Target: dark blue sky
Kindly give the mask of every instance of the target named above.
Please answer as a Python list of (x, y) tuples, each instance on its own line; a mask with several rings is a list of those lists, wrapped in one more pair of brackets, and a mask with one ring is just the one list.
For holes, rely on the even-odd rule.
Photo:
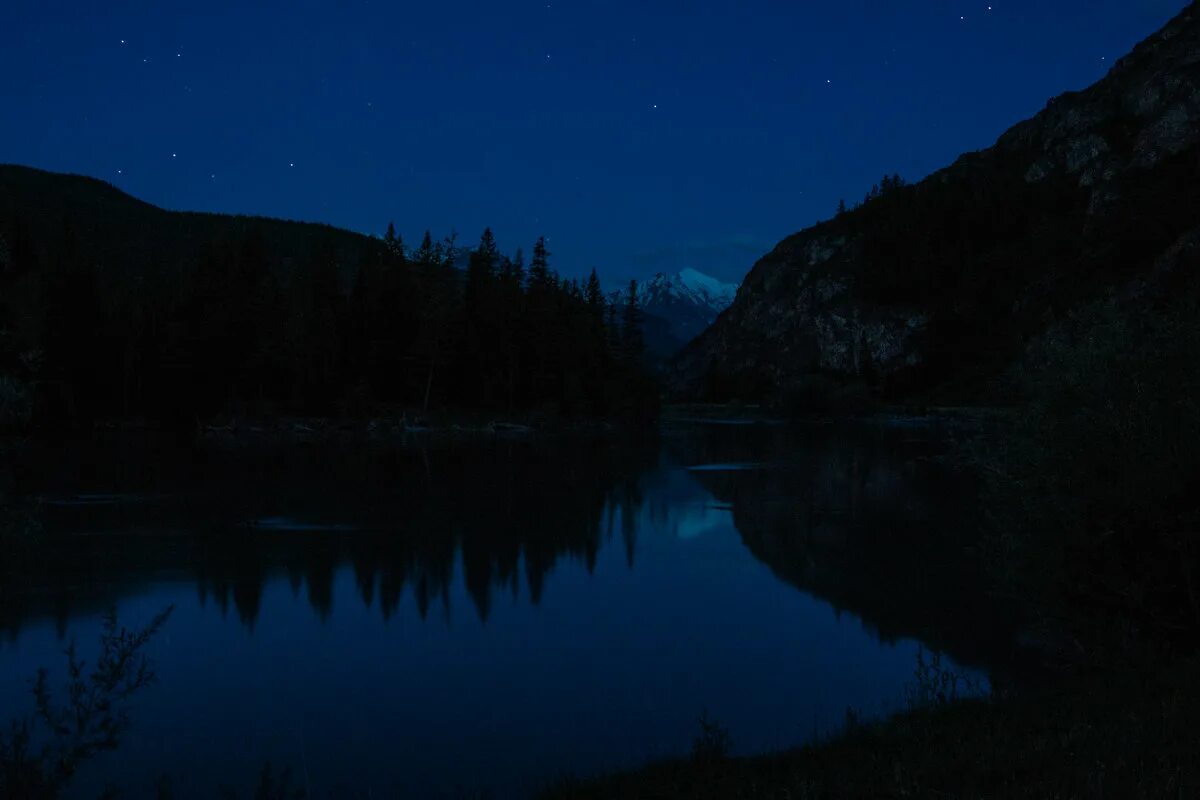
[(966, 150), (989, 146), (1007, 126), (1040, 110), (1050, 96), (1100, 79), (1111, 63), (1185, 6), (1185, 0), (995, 0), (886, 0), (805, 1), (445, 0), (438, 2), (81, 2), (4, 0), (0, 14), (0, 160), (99, 176), (144, 199), (167, 208), (251, 213), (319, 221), (378, 234), (391, 218), (410, 241), (428, 227), (440, 235), (455, 227), (468, 243), (490, 224), (507, 251), (547, 234), (557, 268), (570, 275), (595, 265), (611, 280), (690, 265), (734, 281), (776, 240), (833, 212), (839, 198), (858, 198), (885, 171), (916, 180)]

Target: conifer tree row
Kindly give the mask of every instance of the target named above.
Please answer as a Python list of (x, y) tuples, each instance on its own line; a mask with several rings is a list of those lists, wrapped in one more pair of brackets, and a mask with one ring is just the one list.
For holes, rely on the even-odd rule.
[(556, 275), (545, 239), (536, 241), (527, 267), (522, 253), (502, 254), (491, 229), (485, 231), (465, 262), (453, 236), (437, 241), (428, 233), (411, 249), (390, 224), (385, 235), (363, 250), (356, 263), (343, 263), (333, 247), (314, 246), (302, 262), (281, 263), (256, 229), (203, 245), (196, 264), (176, 281), (153, 289), (109, 284), (68, 226), (53, 247), (22, 248), (19, 228), (5, 231), (0, 288), (29, 299), (20, 316), (29, 323), (20, 330), (8, 323), (15, 309), (0, 307), (0, 371), (32, 388), (38, 419), (84, 423), (96, 418), (135, 417), (193, 420), (219, 416), (346, 415), (476, 409), (507, 413), (538, 411), (565, 415), (647, 417), (655, 412), (658, 390), (642, 364), (640, 318), (634, 286), (618, 307), (606, 299), (594, 270), (583, 286)]

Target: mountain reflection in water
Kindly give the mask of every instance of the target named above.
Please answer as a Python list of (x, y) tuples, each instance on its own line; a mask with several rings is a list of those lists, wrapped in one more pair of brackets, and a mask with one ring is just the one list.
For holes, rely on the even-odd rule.
[(165, 773), (179, 796), (211, 796), (217, 786), (249, 787), (266, 760), (303, 770), (312, 791), (442, 792), (460, 789), (518, 796), (564, 773), (592, 773), (686, 752), (703, 710), (730, 727), (739, 753), (794, 745), (839, 725), (848, 707), (873, 715), (901, 706), (919, 647), (930, 647), (994, 682), (1005, 680), (1014, 649), (1014, 623), (988, 599), (962, 547), (973, 521), (970, 482), (936, 465), (938, 432), (863, 425), (850, 427), (689, 426), (648, 439), (592, 438), (255, 451), (194, 450), (155, 438), (36, 448), (10, 466), (3, 479), (7, 525), (37, 525), (38, 545), (0, 587), (0, 708), (22, 711), (29, 705), (27, 679), (42, 665), (60, 672), (64, 641), (92, 642), (101, 611), (113, 606), (133, 624), (172, 602), (178, 609), (154, 651), (160, 682), (139, 701), (134, 726), (118, 753), (98, 759), (79, 775), (82, 790), (114, 781), (138, 795)]

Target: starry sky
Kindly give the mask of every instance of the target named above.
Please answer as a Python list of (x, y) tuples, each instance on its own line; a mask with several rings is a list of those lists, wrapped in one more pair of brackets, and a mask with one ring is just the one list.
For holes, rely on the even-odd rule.
[(595, 266), (611, 282), (690, 266), (734, 282), (778, 239), (834, 212), (839, 198), (858, 199), (885, 172), (916, 180), (966, 151), (989, 146), (1006, 127), (1040, 110), (1050, 96), (1095, 82), (1123, 54), (1188, 4), (1183, 0), (791, 0), (508, 0), (224, 2), (7, 0), (0, 4), (0, 161), (92, 175), (165, 208), (259, 214), (327, 223), (379, 234), (391, 219), (410, 243), (428, 228), (472, 244), (489, 224), (509, 252), (546, 234), (556, 268), (571, 276)]

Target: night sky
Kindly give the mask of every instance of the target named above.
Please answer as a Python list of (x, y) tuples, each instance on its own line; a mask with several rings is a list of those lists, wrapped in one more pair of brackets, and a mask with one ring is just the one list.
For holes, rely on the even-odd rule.
[(1185, 6), (1185, 0), (914, 0), (636, 2), (624, 0), (377, 2), (72, 2), (5, 0), (0, 6), (0, 161), (98, 176), (143, 199), (167, 208), (248, 213), (316, 221), (379, 234), (391, 218), (410, 243), (429, 227), (437, 236), (456, 228), (468, 244), (489, 224), (507, 251), (547, 234), (556, 268), (571, 276), (595, 264), (609, 281), (689, 266), (735, 281), (781, 237), (832, 214), (840, 198), (859, 199), (881, 174), (897, 172), (912, 181), (952, 161), (960, 152), (990, 145), (1006, 127), (1040, 110), (1050, 96), (1091, 84), (1119, 57)]

